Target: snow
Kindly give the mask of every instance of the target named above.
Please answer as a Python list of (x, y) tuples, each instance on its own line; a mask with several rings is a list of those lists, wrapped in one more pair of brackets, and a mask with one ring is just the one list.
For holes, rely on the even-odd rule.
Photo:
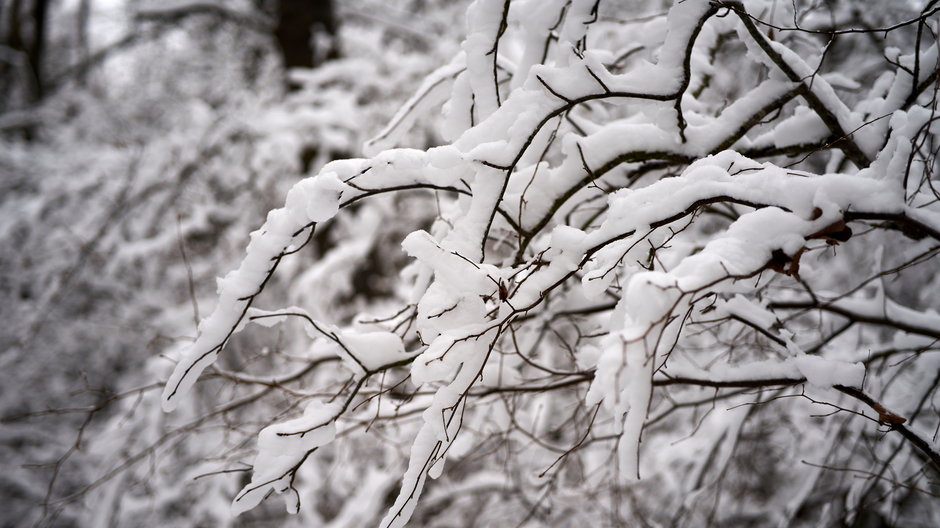
[(255, 308), (247, 309), (247, 319), (254, 323), (269, 327), (283, 322), (292, 317), (299, 317), (303, 319), (307, 335), (314, 339), (326, 339), (336, 344), (334, 353), (343, 360), (347, 367), (359, 376), (363, 376), (370, 372), (378, 370), (385, 366), (409, 359), (412, 355), (406, 352), (400, 336), (387, 331), (361, 331), (345, 330), (331, 324), (316, 320), (302, 308), (290, 307), (276, 311), (268, 311)]
[(764, 329), (770, 329), (779, 324), (780, 322), (776, 315), (759, 304), (748, 298), (740, 294), (736, 294), (734, 297), (720, 302), (716, 309), (716, 315), (723, 315), (725, 314), (742, 318)]
[(435, 70), (424, 79), (421, 85), (407, 102), (403, 104), (386, 126), (374, 137), (365, 142), (363, 150), (366, 155), (374, 156), (385, 150), (395, 147), (405, 131), (412, 126), (418, 117), (443, 103), (450, 91), (448, 88), (453, 79), (466, 70), (466, 56), (462, 53), (456, 56), (451, 62)]
[[(940, 233), (940, 214), (920, 181), (902, 186), (916, 143), (933, 116), (927, 108), (898, 109), (903, 74), (879, 79), (878, 94), (849, 107), (835, 88), (863, 88), (844, 74), (816, 75), (815, 56), (804, 60), (786, 38), (766, 42), (801, 79), (790, 80), (731, 15), (702, 24), (713, 5), (705, 0), (677, 2), (664, 20), (612, 27), (638, 32), (645, 49), (619, 74), (604, 67), (615, 56), (593, 32), (595, 1), (545, 2), (546, 11), (527, 14), (538, 2), (475, 1), (467, 12), (467, 36), (460, 54), (430, 75), (368, 147), (369, 158), (335, 162), (289, 189), (284, 208), (272, 211), (262, 227), (253, 233), (242, 264), (219, 281), (219, 306), (200, 325), (198, 339), (182, 356), (164, 391), (163, 408), (171, 411), (247, 320), (268, 326), (298, 315), (311, 338), (326, 344), (353, 376), (333, 404), (310, 403), (303, 415), (262, 429), (251, 483), (234, 499), (233, 512), (247, 512), (272, 490), (285, 496), (290, 512), (299, 510), (293, 478), (308, 454), (364, 423), (403, 441), (382, 453), (395, 463), (409, 453), (398, 495), (380, 526), (397, 527), (407, 524), (429, 477), (447, 479), (446, 459), (460, 459), (486, 438), (522, 439), (526, 471), (537, 465), (552, 467), (555, 450), (578, 459), (589, 483), (617, 475), (639, 495), (649, 474), (691, 509), (708, 484), (697, 478), (729, 466), (751, 411), (735, 409), (697, 415), (707, 402), (687, 403), (703, 388), (728, 388), (800, 385), (834, 402), (834, 385), (878, 392), (891, 383), (865, 386), (885, 368), (858, 362), (864, 353), (833, 335), (831, 315), (851, 316), (859, 332), (844, 339), (879, 344), (935, 335), (940, 315), (914, 292), (903, 292), (917, 309), (891, 299), (882, 284), (839, 297), (827, 290), (845, 291), (856, 258), (875, 237), (855, 231), (848, 241), (823, 236), (854, 218), (914, 220)], [(331, 222), (343, 208), (374, 196), (393, 213), (358, 219), (354, 225), (378, 232), (382, 219), (399, 213), (382, 193), (433, 188), (435, 213), (395, 234), (410, 261), (395, 289), (374, 303), (405, 309), (384, 322), (342, 326), (297, 307), (268, 312), (250, 306), (283, 254), (299, 247), (317, 223)], [(379, 238), (370, 232), (352, 235), (338, 227), (347, 239), (328, 240), (328, 253), (296, 284), (331, 299), (352, 289), (349, 273), (329, 284), (350, 262), (379, 254)], [(815, 159), (792, 168), (760, 151), (821, 142), (834, 132), (796, 90), (809, 90), (874, 163), (858, 170), (828, 148)], [(722, 77), (721, 58), (699, 47), (719, 46), (719, 36), (734, 26), (752, 58), (769, 68), (769, 75), (742, 81), (729, 102), (712, 100), (729, 78), (704, 81), (706, 76)], [(420, 115), (435, 107), (449, 90), (441, 133), (449, 143), (426, 150), (395, 148)], [(381, 407), (392, 365), (409, 368), (413, 393), (393, 411)], [(545, 438), (568, 409), (598, 410), (589, 431), (560, 430), (560, 440)], [(817, 305), (790, 317), (773, 307), (775, 299), (803, 299), (807, 291)], [(891, 109), (887, 139), (874, 127), (858, 130), (875, 108)], [(662, 444), (691, 422), (690, 456)], [(721, 393), (740, 408), (762, 402), (759, 395)], [(651, 422), (674, 411), (685, 419), (652, 429)], [(556, 41), (543, 61), (546, 32), (558, 22)], [(781, 421), (807, 420), (800, 410), (786, 410)], [(695, 475), (695, 486), (674, 474), (678, 466)], [(384, 483), (372, 476), (368, 488), (384, 494)], [(317, 391), (326, 374), (296, 393)], [(570, 423), (586, 428), (585, 417), (574, 414)], [(881, 336), (872, 326), (890, 327), (894, 334)], [(702, 30), (701, 40), (688, 55), (689, 43)], [(401, 408), (414, 420), (395, 422)], [(647, 161), (664, 165), (640, 174)], [(884, 225), (872, 222), (865, 231), (881, 232)], [(367, 385), (374, 400), (354, 392)], [(542, 390), (556, 382), (565, 391)], [(880, 263), (887, 249), (873, 249)]]
[(795, 145), (820, 142), (829, 136), (830, 132), (820, 117), (815, 113), (804, 107), (799, 107), (793, 115), (774, 127), (773, 131), (768, 133), (772, 138), (773, 143), (776, 147), (781, 148)]
[(296, 513), (298, 509), (296, 491), (292, 489), (292, 478), (291, 469), (302, 462), (310, 451), (330, 442), (335, 438), (336, 431), (334, 420), (339, 405), (323, 405), (318, 402), (311, 402), (306, 408), (302, 417), (266, 427), (258, 434), (258, 454), (253, 465), (254, 469), (251, 482), (238, 493), (232, 503), (232, 511), (235, 516), (255, 508), (272, 490), (280, 494), (286, 494), (285, 499), (289, 513)]
[(793, 358), (793, 362), (799, 371), (807, 380), (813, 386), (826, 389), (839, 385), (850, 387), (861, 387), (864, 378), (865, 370), (864, 366), (859, 363), (847, 364), (839, 363), (816, 356), (803, 354)]
[(216, 309), (199, 324), (199, 336), (182, 358), (168, 381), (163, 394), (163, 406), (168, 412), (178, 406), (178, 400), (188, 392), (202, 371), (215, 361), (221, 348), (240, 323), (250, 303), (250, 298), (258, 292), (282, 254), (287, 252), (296, 237), (313, 228), (310, 224), (327, 220), (337, 213), (342, 194), (350, 189), (340, 181), (336, 172), (325, 170), (319, 176), (302, 180), (291, 189), (284, 208), (271, 211), (262, 227), (251, 234), (251, 240), (246, 250), (246, 255), (238, 269), (228, 273), (218, 284), (219, 303)]

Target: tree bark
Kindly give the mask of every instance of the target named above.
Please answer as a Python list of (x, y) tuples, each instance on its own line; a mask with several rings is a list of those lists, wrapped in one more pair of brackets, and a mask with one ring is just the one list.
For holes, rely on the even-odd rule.
[[(285, 69), (296, 68), (313, 68), (326, 61), (334, 58), (339, 54), (334, 41), (336, 33), (336, 25), (332, 0), (279, 0), (277, 23), (274, 34), (280, 49)], [(318, 41), (327, 43), (324, 49), (317, 49)], [(322, 40), (315, 37), (327, 37)]]

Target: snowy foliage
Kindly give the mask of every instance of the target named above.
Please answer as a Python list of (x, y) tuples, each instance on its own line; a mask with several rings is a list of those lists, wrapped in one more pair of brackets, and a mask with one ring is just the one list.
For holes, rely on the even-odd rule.
[[(708, 517), (726, 526), (754, 516), (783, 525), (854, 517), (866, 507), (920, 522), (938, 521), (934, 492), (939, 464), (934, 409), (940, 364), (936, 351), (940, 318), (927, 291), (903, 292), (888, 284), (909, 268), (934, 267), (940, 239), (940, 210), (934, 188), (938, 44), (922, 34), (936, 30), (935, 6), (906, 13), (905, 51), (886, 51), (894, 60), (825, 59), (842, 37), (827, 31), (775, 31), (768, 21), (796, 19), (805, 27), (821, 26), (844, 13), (818, 9), (792, 14), (774, 3), (688, 1), (674, 5), (666, 16), (637, 22), (611, 19), (592, 1), (559, 2), (554, 11), (521, 2), (479, 0), (468, 8), (466, 37), (460, 55), (428, 80), (416, 98), (453, 79), (442, 131), (453, 142), (424, 151), (391, 148), (366, 159), (335, 161), (288, 192), (285, 207), (273, 211), (253, 237), (241, 266), (219, 282), (219, 307), (200, 324), (199, 338), (184, 351), (163, 392), (163, 408), (172, 411), (245, 323), (297, 316), (309, 326), (313, 349), (332, 350), (348, 373), (346, 383), (328, 398), (300, 396), (305, 412), (261, 429), (250, 482), (233, 498), (235, 514), (254, 508), (271, 490), (287, 497), (288, 511), (299, 511), (304, 487), (298, 471), (326, 445), (364, 429), (411, 444), (398, 494), (379, 525), (404, 526), (412, 516), (448, 461), (467, 483), (501, 467), (503, 475), (485, 503), (555, 527), (571, 516), (590, 521), (621, 518), (698, 525)], [(408, 189), (434, 191), (441, 212), (429, 230), (414, 230), (401, 244), (413, 261), (402, 273), (397, 306), (364, 311), (343, 327), (316, 320), (297, 308), (257, 313), (251, 306), (279, 264), (346, 208), (373, 196)], [(842, 490), (822, 507), (808, 500), (831, 482)], [(390, 447), (373, 463), (393, 471), (400, 447)], [(912, 498), (902, 509), (900, 497), (869, 504), (883, 490)], [(570, 496), (597, 496), (599, 500), (564, 506)], [(413, 390), (383, 407), (382, 395)], [(745, 457), (761, 460), (750, 469), (735, 461)], [(402, 120), (419, 105), (412, 101), (395, 119)], [(396, 144), (387, 132), (378, 144)]]
[[(152, 377), (164, 380), (162, 397), (125, 398), (127, 411), (104, 428), (96, 449), (114, 451), (129, 423), (148, 443), (121, 453), (104, 477), (92, 509), (100, 523), (149, 508), (155, 519), (178, 522), (171, 505), (184, 501), (187, 522), (264, 523), (276, 494), (296, 516), (278, 520), (285, 525), (360, 526), (634, 526), (786, 526), (861, 525), (878, 520), (908, 527), (940, 524), (940, 416), (940, 230), (937, 2), (905, 2), (864, 14), (857, 3), (686, 0), (651, 12), (596, 1), (475, 0), (467, 9), (465, 39), (365, 147), (365, 157), (332, 161), (292, 186), (252, 236), (240, 264), (217, 281), (218, 300), (191, 343), (181, 342), (147, 364)], [(442, 142), (430, 147), (413, 133), (417, 122), (436, 122)], [(265, 132), (281, 130), (307, 108), (301, 102)], [(343, 123), (317, 124), (325, 143)], [(346, 119), (343, 108), (329, 107), (324, 121)], [(254, 123), (279, 114), (261, 109)], [(123, 489), (122, 478), (146, 490)]]

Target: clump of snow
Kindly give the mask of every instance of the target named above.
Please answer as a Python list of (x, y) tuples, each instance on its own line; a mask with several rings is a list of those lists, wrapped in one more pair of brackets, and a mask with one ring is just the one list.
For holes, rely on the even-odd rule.
[(302, 417), (265, 427), (258, 435), (258, 453), (253, 465), (254, 469), (251, 482), (238, 493), (232, 503), (232, 513), (238, 515), (256, 507), (272, 490), (279, 494), (285, 494), (285, 499), (289, 513), (298, 513), (297, 491), (293, 489), (293, 470), (304, 460), (311, 451), (332, 441), (336, 435), (335, 418), (339, 404), (324, 405), (318, 402), (311, 402), (306, 408)]
[(797, 368), (810, 384), (819, 388), (829, 389), (836, 385), (851, 387), (861, 387), (865, 372), (864, 366), (859, 363), (847, 364), (833, 361), (817, 356), (803, 354), (792, 358)]

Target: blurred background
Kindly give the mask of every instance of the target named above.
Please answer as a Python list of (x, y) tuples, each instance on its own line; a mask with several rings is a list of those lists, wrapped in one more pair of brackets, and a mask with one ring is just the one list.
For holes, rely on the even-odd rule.
[[(301, 515), (288, 516), (280, 500), (272, 500), (235, 519), (228, 508), (236, 492), (248, 482), (258, 431), (268, 423), (299, 414), (305, 401), (328, 398), (347, 389), (349, 374), (337, 362), (317, 364), (323, 353), (294, 322), (237, 334), (174, 414), (162, 413), (158, 396), (180, 350), (195, 338), (197, 323), (215, 308), (215, 279), (237, 266), (252, 233), (295, 183), (334, 159), (364, 156), (368, 139), (380, 136), (375, 148), (402, 146), (424, 149), (443, 143), (438, 126), (460, 66), (467, 0), (0, 0), (0, 500), (0, 526), (208, 526), (363, 526), (376, 524), (397, 494), (420, 411), (388, 424), (349, 422), (371, 435), (351, 435), (318, 451), (300, 470)], [(377, 196), (318, 227), (311, 243), (283, 263), (254, 305), (263, 308), (301, 306), (320, 319), (344, 325), (361, 313), (390, 316), (410, 297), (401, 238), (417, 229), (428, 229), (452, 205), (430, 193), (410, 191)], [(885, 27), (933, 7), (935, 0), (868, 3), (857, 0), (768, 2), (770, 13), (789, 25), (791, 4), (819, 34), (781, 33), (779, 38), (801, 55), (816, 56), (850, 107), (867, 97), (899, 55), (926, 37), (911, 23), (903, 31), (864, 33), (837, 40), (826, 38), (829, 27)], [(714, 486), (731, 515), (805, 487), (807, 526), (819, 510), (842, 523), (843, 513), (835, 510), (859, 480), (853, 473), (829, 473), (816, 484), (788, 453), (824, 443), (789, 421), (787, 411), (766, 410), (735, 442), (742, 454), (732, 466), (736, 481)], [(508, 433), (493, 429), (480, 444), (455, 459), (412, 519), (412, 526), (462, 526), (532, 517), (542, 499), (530, 504), (514, 456), (527, 461), (529, 438), (510, 454)], [(702, 115), (714, 116), (768, 77), (767, 67), (741, 65), (749, 49), (730, 33), (716, 38), (695, 99)], [(631, 43), (610, 68), (623, 71), (634, 61), (653, 60), (664, 31), (648, 30), (674, 1), (622, 0), (603, 4), (595, 34), (602, 41)], [(868, 236), (886, 249), (839, 247), (852, 267), (826, 269), (834, 284), (853, 284), (859, 272), (902, 259), (903, 237), (879, 232)], [(869, 285), (918, 310), (935, 307), (939, 274), (929, 265), (906, 271), (908, 279)], [(653, 515), (672, 515), (664, 504), (678, 505), (672, 525), (687, 522), (684, 492), (649, 479), (637, 487)], [(915, 519), (921, 510), (933, 512), (932, 501), (889, 481), (865, 488), (875, 505), (892, 493), (890, 506)], [(603, 480), (585, 488), (584, 478), (564, 484), (577, 492), (561, 500), (557, 512), (605, 509), (605, 495), (618, 493)], [(845, 159), (831, 156), (830, 144), (778, 160), (816, 173), (839, 171)], [(879, 460), (873, 444), (885, 434), (874, 427), (851, 446)], [(585, 109), (585, 123), (600, 122), (634, 110)], [(794, 102), (754, 127), (768, 131), (798, 108)], [(558, 427), (558, 442), (584, 442), (577, 429)], [(882, 526), (877, 515), (861, 511), (854, 526)], [(404, 119), (392, 119), (414, 93), (424, 93)], [(741, 515), (738, 526), (763, 526), (769, 517)], [(409, 387), (394, 385), (387, 399), (405, 402)], [(435, 71), (443, 87), (420, 85)], [(668, 164), (653, 179), (674, 171)]]
[[(214, 278), (237, 266), (251, 231), (261, 225), (268, 210), (282, 205), (287, 188), (331, 159), (358, 156), (362, 142), (377, 133), (429, 72), (448, 61), (458, 51), (464, 2), (417, 0), (399, 2), (306, 0), (146, 1), (112, 0), (0, 0), (0, 273), (0, 481), (0, 526), (128, 524), (116, 505), (107, 520), (91, 507), (86, 495), (121, 473), (109, 472), (122, 447), (95, 441), (108, 435), (106, 423), (131, 436), (147, 436), (125, 420), (165, 428), (157, 408), (145, 419), (137, 398), (147, 394), (172, 363), (159, 354), (193, 338), (196, 322), (214, 307)], [(355, 310), (355, 296), (382, 296), (384, 267), (392, 274), (403, 257), (395, 239), (386, 259), (366, 259), (344, 280), (330, 280), (329, 270), (319, 275), (336, 299), (335, 321)], [(226, 506), (231, 495), (201, 501), (218, 511), (219, 517), (188, 510), (197, 500), (172, 500), (176, 513), (160, 507), (154, 491), (125, 484), (125, 491), (152, 500), (147, 511), (162, 510), (160, 521), (136, 517), (135, 526), (169, 522), (213, 526), (230, 516), (210, 504)], [(341, 226), (318, 233), (317, 239), (269, 289), (271, 295), (287, 298), (285, 284), (344, 237)], [(423, 147), (438, 142), (434, 130), (418, 121), (404, 134), (410, 146)], [(122, 469), (156, 461), (146, 446)]]

